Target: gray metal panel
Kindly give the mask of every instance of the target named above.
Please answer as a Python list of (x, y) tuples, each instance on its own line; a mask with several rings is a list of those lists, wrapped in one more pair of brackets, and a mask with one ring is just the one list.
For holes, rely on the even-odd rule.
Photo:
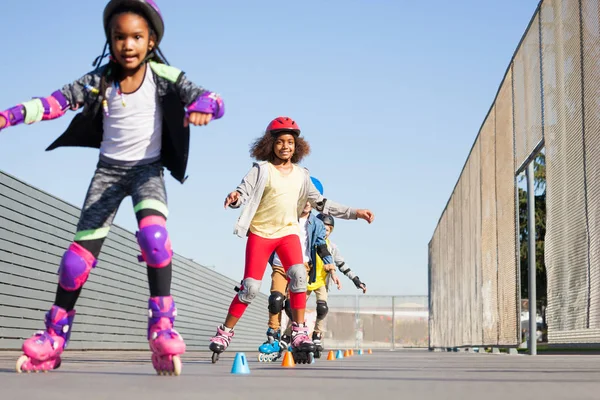
[[(24, 339), (43, 327), (44, 314), (54, 301), (58, 266), (63, 253), (72, 240), (80, 212), (78, 208), (0, 171), (0, 349), (19, 349)], [(114, 225), (105, 242), (97, 266), (92, 272), (79, 300), (69, 349), (146, 349), (147, 311), (148, 290), (145, 264), (137, 262), (138, 246), (133, 233)], [(178, 316), (175, 327), (185, 339), (188, 350), (207, 350), (209, 338), (215, 333), (217, 324), (222, 323), (234, 294), (233, 288), (238, 282), (191, 261), (176, 253), (173, 258), (172, 292), (178, 308)], [(267, 296), (259, 294), (236, 327), (236, 335), (230, 351), (255, 350), (264, 339), (267, 320)]]

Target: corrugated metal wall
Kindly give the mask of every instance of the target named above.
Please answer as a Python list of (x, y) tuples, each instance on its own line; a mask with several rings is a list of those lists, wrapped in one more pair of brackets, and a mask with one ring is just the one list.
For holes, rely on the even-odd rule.
[[(0, 171), (0, 349), (19, 349), (23, 339), (31, 336), (35, 331), (43, 328), (43, 316), (53, 302), (57, 280), (57, 271), (62, 255), (73, 238), (80, 209), (39, 190)], [(69, 348), (74, 349), (147, 349), (146, 333), (148, 288), (145, 263), (137, 263), (138, 246), (133, 233), (114, 225), (105, 243), (97, 266), (86, 283), (79, 301)], [(173, 273), (172, 292), (178, 308), (178, 316), (175, 327), (184, 338), (189, 350), (207, 350), (209, 337), (215, 333), (217, 325), (223, 321), (234, 293), (233, 288), (238, 282), (176, 254), (173, 259)], [(264, 341), (267, 321), (267, 296), (260, 294), (254, 301), (236, 328), (236, 334), (230, 350), (254, 350)]]

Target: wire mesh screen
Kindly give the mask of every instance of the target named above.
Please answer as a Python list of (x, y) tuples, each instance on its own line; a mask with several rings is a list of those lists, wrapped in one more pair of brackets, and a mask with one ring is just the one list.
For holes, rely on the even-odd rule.
[(465, 168), (458, 185), (457, 190), (460, 194), (461, 202), (460, 213), (462, 249), (461, 258), (461, 273), (459, 278), (459, 282), (461, 286), (460, 298), (462, 302), (462, 326), (460, 330), (463, 336), (462, 343), (473, 343), (472, 317), (473, 297), (474, 292), (473, 289), (475, 285), (472, 279), (471, 257), (472, 245), (470, 241), (471, 233), (473, 230), (470, 225), (469, 211), (470, 203), (470, 195), (469, 191), (470, 177), (470, 170)]
[(483, 325), (484, 343), (497, 343), (498, 335), (498, 273), (496, 207), (495, 156), (495, 107), (489, 114), (483, 126), (480, 134), (481, 140), (481, 170), (482, 176), (481, 183), (482, 215), (482, 275), (483, 283), (482, 287)]
[(598, 2), (587, 1), (582, 3), (582, 40), (584, 90), (583, 95), (584, 117), (584, 140), (586, 163), (587, 203), (587, 209), (589, 229), (589, 281), (589, 311), (588, 328), (596, 330), (591, 336), (598, 338), (600, 325), (600, 265), (598, 261), (600, 257), (600, 178), (600, 127), (600, 8)]
[(512, 318), (517, 308), (519, 296), (518, 287), (518, 277), (516, 250), (516, 218), (514, 160), (513, 118), (512, 97), (512, 72), (510, 69), (501, 87), (495, 105), (496, 116), (495, 120), (496, 160), (496, 205), (498, 280), (498, 299), (499, 321), (498, 344), (513, 344), (517, 342), (519, 337), (519, 326), (516, 319)]
[(551, 1), (542, 6), (542, 26), (545, 120), (547, 184), (547, 225), (545, 258), (548, 282), (548, 306), (547, 315), (550, 341), (557, 342), (572, 341), (577, 331), (585, 330), (588, 326), (589, 273), (588, 232), (586, 217), (586, 194), (584, 144), (584, 129), (582, 109), (582, 77), (580, 19), (580, 11), (577, 2)]
[(481, 143), (480, 138), (477, 138), (468, 161), (467, 165), (469, 169), (470, 181), (470, 206), (469, 210), (470, 220), (470, 225), (472, 229), (470, 240), (472, 250), (470, 270), (472, 275), (472, 283), (475, 294), (472, 303), (473, 303), (474, 315), (472, 321), (473, 340), (472, 344), (484, 343), (483, 336), (483, 317), (482, 285), (483, 281), (482, 268), (482, 256), (481, 235), (482, 229), (481, 206)]
[(487, 116), (430, 244), (430, 276), (431, 310), (430, 343), (431, 347), (451, 347), (480, 344), (509, 346), (519, 344), (519, 289), (517, 195), (515, 175), (523, 171), (543, 145), (545, 149), (546, 187), (546, 210), (545, 263), (547, 274), (547, 310), (548, 338), (551, 343), (600, 343), (600, 31), (600, 1), (546, 0), (541, 2), (510, 64), (496, 98)]
[(533, 20), (514, 59), (513, 69), (514, 79), (514, 107), (516, 166), (518, 167), (524, 163), (542, 139), (542, 110), (540, 53), (539, 14)]

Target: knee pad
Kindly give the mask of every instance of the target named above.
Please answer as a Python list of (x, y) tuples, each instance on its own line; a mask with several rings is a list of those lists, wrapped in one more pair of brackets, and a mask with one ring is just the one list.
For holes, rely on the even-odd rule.
[(326, 316), (328, 312), (328, 307), (327, 302), (322, 300), (318, 300), (316, 303), (316, 319), (319, 320), (323, 320)]
[(256, 296), (259, 293), (262, 281), (251, 278), (247, 278), (242, 281), (242, 284), (238, 292), (238, 297), (241, 302), (246, 304), (250, 304)]
[(307, 291), (307, 275), (306, 268), (304, 264), (295, 264), (287, 271), (287, 275), (289, 279), (289, 288), (290, 292), (295, 293), (302, 293)]
[(61, 287), (67, 291), (74, 291), (82, 287), (87, 280), (90, 272), (92, 268), (95, 268), (97, 261), (93, 255), (87, 250), (77, 243), (73, 242), (63, 256), (60, 265), (58, 272), (59, 276), (59, 283)]
[(272, 292), (268, 299), (268, 309), (270, 314), (279, 314), (282, 310), (284, 306), (284, 303), (285, 297), (282, 293), (278, 292)]
[(158, 268), (162, 268), (170, 264), (173, 253), (171, 243), (166, 227), (166, 222), (164, 218), (159, 216), (150, 216), (143, 218), (140, 222), (140, 230), (136, 232), (136, 236), (142, 255), (137, 257), (140, 262), (145, 261), (149, 267)]
[(287, 316), (291, 321), (292, 319), (291, 304), (288, 298), (286, 301), (285, 299), (284, 309)]

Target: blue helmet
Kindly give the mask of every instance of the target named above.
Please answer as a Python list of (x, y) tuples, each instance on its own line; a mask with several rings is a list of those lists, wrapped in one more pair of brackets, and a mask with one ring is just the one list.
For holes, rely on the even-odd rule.
[(316, 178), (311, 176), (311, 180), (314, 185), (317, 189), (322, 196), (324, 193), (323, 186), (321, 182)]

